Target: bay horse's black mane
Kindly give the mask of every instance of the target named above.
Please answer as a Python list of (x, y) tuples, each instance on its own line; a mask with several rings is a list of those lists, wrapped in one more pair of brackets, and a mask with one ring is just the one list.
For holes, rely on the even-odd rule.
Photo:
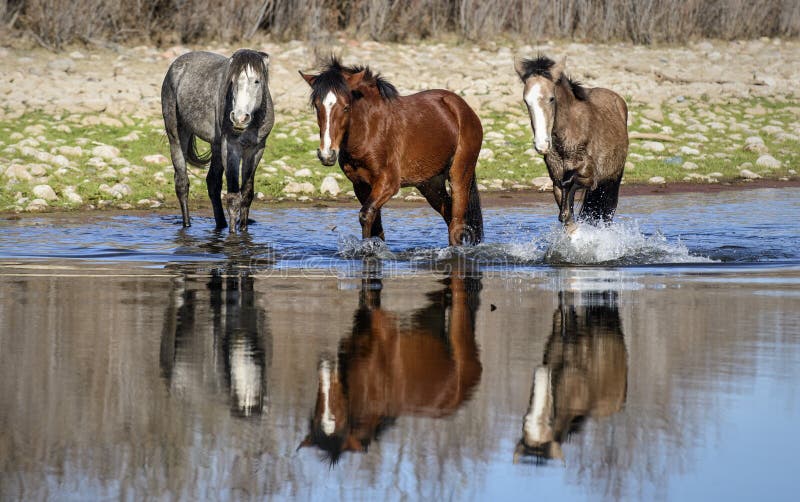
[[(534, 59), (523, 59), (521, 65), (523, 70), (521, 78), (524, 83), (530, 76), (541, 76), (553, 81), (553, 76), (550, 70), (557, 63), (548, 57), (539, 55)], [(586, 101), (588, 98), (588, 90), (578, 81), (562, 73), (561, 77), (557, 83), (564, 81), (568, 84), (574, 96), (580, 101)]]
[(362, 82), (375, 85), (383, 99), (387, 100), (391, 100), (399, 97), (399, 93), (393, 84), (384, 79), (379, 73), (373, 73), (371, 69), (367, 66), (358, 65), (352, 66), (343, 66), (340, 61), (336, 56), (331, 56), (329, 60), (324, 64), (323, 69), (317, 76), (312, 85), (311, 101), (312, 105), (318, 99), (323, 99), (328, 92), (332, 92), (345, 95), (349, 93), (349, 89), (343, 76), (345, 73), (351, 75), (363, 71), (365, 72)]

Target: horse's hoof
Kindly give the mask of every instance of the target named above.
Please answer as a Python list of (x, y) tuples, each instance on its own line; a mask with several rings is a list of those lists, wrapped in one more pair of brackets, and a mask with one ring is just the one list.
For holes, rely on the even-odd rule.
[(571, 221), (566, 224), (565, 225), (565, 232), (570, 236), (574, 234), (578, 229), (578, 225), (574, 222)]

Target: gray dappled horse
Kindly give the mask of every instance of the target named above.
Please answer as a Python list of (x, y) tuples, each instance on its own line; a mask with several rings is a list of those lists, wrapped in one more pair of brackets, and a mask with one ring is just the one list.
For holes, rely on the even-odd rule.
[[(263, 154), (266, 139), (274, 124), (274, 110), (268, 87), (268, 54), (246, 49), (239, 49), (229, 58), (213, 53), (197, 51), (179, 56), (171, 65), (162, 84), (162, 108), (174, 169), (176, 193), (180, 203), (184, 227), (191, 226), (187, 203), (189, 184), (185, 162), (201, 167), (210, 166), (206, 179), (217, 228), (229, 226), (232, 233), (236, 233), (237, 223), (240, 230), (247, 230), (249, 209), (254, 193), (254, 172)], [(196, 142), (197, 137), (211, 144), (211, 151), (203, 156), (198, 153)], [(221, 192), (223, 171), (227, 181), (226, 207), (227, 219), (222, 207)], [(241, 186), (238, 180), (241, 162)]]
[(574, 196), (578, 189), (585, 191), (580, 217), (593, 222), (601, 221), (610, 222), (615, 212), (628, 148), (627, 107), (623, 98), (608, 89), (585, 87), (565, 74), (565, 60), (557, 63), (546, 57), (540, 56), (536, 58), (517, 61), (515, 68), (524, 85), (524, 99), (529, 111), (534, 137), (534, 148), (544, 159), (552, 182), (555, 199), (559, 207), (559, 220), (569, 229), (574, 228), (573, 217)]

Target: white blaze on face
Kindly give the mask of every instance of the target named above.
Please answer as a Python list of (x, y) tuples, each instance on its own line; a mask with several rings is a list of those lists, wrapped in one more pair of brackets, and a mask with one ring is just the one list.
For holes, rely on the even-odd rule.
[(528, 413), (524, 416), (523, 430), (525, 438), (525, 442), (530, 445), (536, 445), (545, 443), (553, 440), (550, 419), (552, 408), (551, 380), (550, 369), (546, 367), (540, 367), (535, 370), (534, 377), (534, 387)]
[(238, 76), (234, 82), (233, 105), (233, 109), (231, 113), (231, 120), (236, 125), (242, 125), (246, 126), (259, 104), (261, 81), (260, 83), (258, 73), (254, 68), (247, 66)]
[(330, 132), (331, 122), (331, 114), (333, 106), (337, 103), (337, 99), (335, 95), (331, 90), (325, 97), (322, 103), (325, 109), (325, 114), (326, 120), (323, 133), (323, 142), (321, 154), (327, 158), (330, 154), (331, 145), (332, 141)]
[(523, 97), (528, 107), (533, 126), (534, 142), (536, 149), (543, 152), (547, 150), (550, 140), (550, 133), (547, 129), (546, 119), (543, 107), (543, 97), (541, 84), (537, 83), (530, 87)]
[(323, 396), (323, 411), (321, 421), (323, 432), (327, 435), (333, 434), (335, 430), (335, 417), (330, 408), (330, 395), (332, 378), (331, 377), (331, 365), (329, 361), (323, 361), (320, 365), (319, 374), (321, 388)]

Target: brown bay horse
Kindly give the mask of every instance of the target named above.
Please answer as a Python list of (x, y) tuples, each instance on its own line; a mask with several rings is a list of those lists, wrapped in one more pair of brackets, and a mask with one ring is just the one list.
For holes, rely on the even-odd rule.
[(626, 401), (628, 368), (627, 353), (615, 293), (611, 291), (579, 294), (561, 291), (559, 295), (559, 306), (553, 315), (552, 332), (546, 347), (542, 365), (535, 369), (528, 410), (523, 420), (523, 433), (514, 455), (515, 462), (522, 456), (541, 459), (564, 458), (561, 445), (577, 432), (587, 417), (599, 418), (608, 417), (620, 411)]
[(528, 108), (534, 136), (534, 149), (543, 156), (552, 182), (555, 199), (559, 209), (559, 219), (566, 227), (572, 227), (574, 199), (577, 190), (585, 189), (580, 218), (593, 222), (611, 220), (615, 212), (628, 148), (627, 106), (623, 98), (608, 89), (584, 87), (564, 74), (565, 60), (557, 63), (546, 57), (540, 56), (535, 59), (517, 60), (515, 68), (524, 85), (524, 100)]
[(361, 291), (359, 307), (354, 316), (352, 333), (341, 340), (336, 358), (323, 358), (318, 366), (319, 384), (314, 412), (310, 422), (310, 431), (299, 447), (315, 445), (326, 453), (333, 465), (345, 451), (365, 452), (373, 441), (401, 415), (413, 415), (439, 418), (451, 415), (469, 398), (481, 378), (482, 368), (475, 339), (475, 317), (478, 306), (480, 285), (479, 279), (453, 276), (445, 289), (428, 294), (429, 305), (416, 311), (408, 320), (380, 307), (380, 290), (365, 286)]
[(362, 206), (359, 215), (363, 238), (376, 237), (384, 238), (380, 208), (403, 187), (412, 186), (417, 188), (448, 225), (449, 245), (478, 244), (483, 238), (483, 224), (475, 171), (483, 136), (482, 126), (478, 117), (462, 98), (447, 90), (430, 90), (402, 97), (394, 86), (368, 68), (360, 66), (345, 67), (333, 56), (318, 75), (300, 74), (312, 88), (311, 103), (315, 107), (320, 134), (319, 160), (326, 166), (332, 166), (338, 159), (341, 169), (351, 182)]

